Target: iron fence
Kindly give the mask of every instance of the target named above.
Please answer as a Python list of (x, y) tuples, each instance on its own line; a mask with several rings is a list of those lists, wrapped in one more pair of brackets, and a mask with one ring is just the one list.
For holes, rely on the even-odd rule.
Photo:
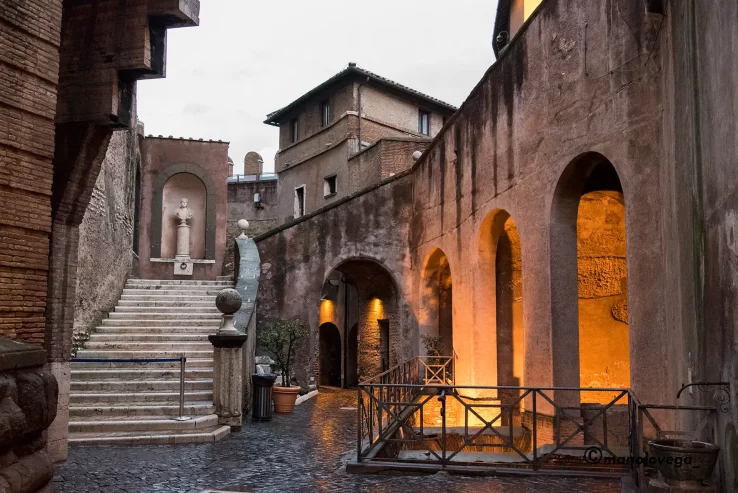
[[(638, 401), (630, 388), (613, 388), (476, 386), (457, 385), (454, 373), (455, 356), (443, 357), (419, 357), (390, 369), (360, 384), (358, 388), (357, 435), (357, 464), (405, 465), (468, 466), (513, 469), (578, 471), (585, 474), (631, 474), (636, 485), (644, 484), (643, 463), (633, 459), (643, 457), (649, 439), (686, 435), (702, 439), (715, 421), (716, 409), (708, 407), (645, 405)], [(691, 432), (667, 431), (674, 420), (663, 420), (662, 411), (708, 413)]]

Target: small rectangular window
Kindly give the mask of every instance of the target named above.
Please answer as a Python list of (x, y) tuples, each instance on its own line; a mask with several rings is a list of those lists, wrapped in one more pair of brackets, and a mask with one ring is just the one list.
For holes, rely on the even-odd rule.
[(335, 175), (325, 177), (324, 182), (324, 196), (327, 197), (337, 194), (337, 176)]
[(298, 138), (298, 120), (299, 119), (295, 118), (290, 120), (289, 126), (290, 136), (290, 142), (293, 143), (297, 142)]
[(303, 216), (305, 213), (305, 186), (295, 188), (295, 196), (294, 217), (297, 218)]
[(328, 126), (330, 123), (330, 104), (328, 100), (324, 100), (326, 101), (321, 102), (321, 126), (324, 127)]
[(430, 135), (430, 113), (426, 111), (421, 110), (419, 111), (418, 126), (418, 132), (424, 135)]

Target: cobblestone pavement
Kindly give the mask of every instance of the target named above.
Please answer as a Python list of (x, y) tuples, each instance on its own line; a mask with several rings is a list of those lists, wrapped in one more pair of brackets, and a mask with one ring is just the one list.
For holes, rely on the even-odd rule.
[(68, 461), (56, 469), (54, 483), (58, 493), (106, 492), (200, 492), (211, 489), (246, 492), (335, 491), (409, 492), (413, 491), (515, 493), (525, 492), (608, 493), (620, 492), (620, 481), (545, 477), (525, 478), (488, 478), (453, 476), (444, 473), (422, 476), (353, 475), (345, 473), (342, 465), (355, 446), (355, 411), (340, 409), (356, 406), (356, 393), (352, 391), (327, 391), (297, 407), (293, 415), (276, 415), (270, 423), (246, 423), (242, 431), (229, 436), (217, 443), (170, 446), (119, 446), (71, 447)]

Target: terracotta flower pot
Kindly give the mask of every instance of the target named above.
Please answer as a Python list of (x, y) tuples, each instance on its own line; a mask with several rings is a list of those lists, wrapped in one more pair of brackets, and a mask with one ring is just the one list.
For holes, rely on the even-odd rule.
[(274, 386), (273, 391), (274, 411), (278, 413), (292, 413), (294, 409), (297, 397), (300, 390), (300, 386), (292, 386), (288, 387)]

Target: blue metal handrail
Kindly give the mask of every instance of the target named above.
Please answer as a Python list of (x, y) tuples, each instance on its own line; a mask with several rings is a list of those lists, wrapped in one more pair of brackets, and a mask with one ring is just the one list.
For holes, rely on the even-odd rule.
[(178, 358), (155, 358), (133, 359), (129, 359), (113, 358), (109, 359), (97, 358), (75, 358), (70, 361), (73, 363), (150, 363), (173, 362), (180, 362), (180, 388), (179, 411), (179, 416), (173, 419), (180, 421), (184, 421), (191, 420), (191, 417), (184, 416), (184, 397), (185, 375), (186, 357), (184, 353)]

